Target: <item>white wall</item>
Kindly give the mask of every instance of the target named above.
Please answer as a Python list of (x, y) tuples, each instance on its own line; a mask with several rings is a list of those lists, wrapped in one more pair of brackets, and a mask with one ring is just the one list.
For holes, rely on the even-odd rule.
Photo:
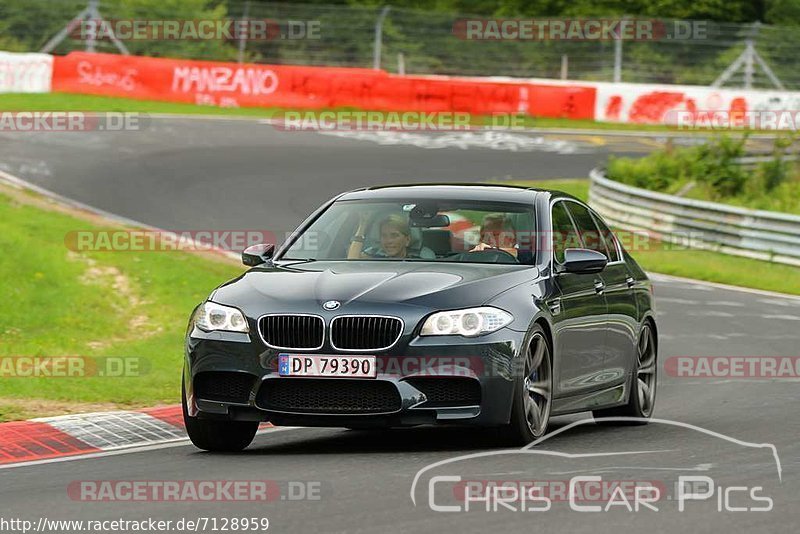
[(53, 57), (47, 54), (29, 53), (12, 53), (0, 51), (0, 93), (50, 93), (53, 68)]

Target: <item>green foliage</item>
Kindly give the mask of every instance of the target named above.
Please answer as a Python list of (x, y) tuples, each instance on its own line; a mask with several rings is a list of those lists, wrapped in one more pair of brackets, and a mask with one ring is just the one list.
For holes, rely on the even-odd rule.
[(639, 159), (610, 157), (608, 165), (608, 178), (638, 187), (673, 194), (679, 193), (691, 198), (710, 200), (759, 209), (800, 213), (800, 175), (796, 163), (786, 158), (786, 150), (791, 147), (795, 139), (793, 135), (781, 135), (775, 140), (771, 159), (756, 165), (751, 169), (736, 160), (745, 157), (746, 137), (736, 138), (721, 135), (700, 146), (677, 148), (670, 146)]
[[(351, 0), (346, 3), (353, 5), (391, 5), (397, 7), (423, 9), (454, 13), (465, 13), (490, 16), (574, 16), (641, 15), (674, 18), (699, 19), (738, 22), (758, 20), (762, 15), (759, 3), (748, 0), (663, 0), (656, 2), (649, 0), (391, 0)], [(791, 4), (793, 0), (784, 0)]]
[(701, 184), (706, 184), (710, 189), (715, 199), (722, 199), (740, 194), (749, 176), (735, 160), (745, 155), (745, 148), (746, 136), (738, 139), (725, 136), (720, 136), (713, 141), (696, 147), (691, 151), (695, 165), (691, 169), (693, 173), (692, 178)]
[[(454, 20), (474, 16), (490, 18), (533, 18), (638, 17), (710, 21), (709, 40), (631, 41), (624, 43), (623, 80), (633, 82), (710, 84), (741, 52), (750, 23), (757, 21), (785, 26), (800, 25), (800, 0), (774, 0), (755, 2), (744, 0), (482, 0), (305, 0), (301, 3), (258, 0), (100, 0), (100, 13), (109, 20), (218, 20), (242, 17), (246, 9), (250, 18), (275, 20), (285, 26), (286, 21), (320, 21), (320, 39), (247, 41), (243, 57), (250, 62), (368, 67), (372, 64), (374, 25), (382, 6), (392, 6), (384, 26), (382, 66), (393, 71), (397, 69), (398, 55), (402, 53), (409, 73), (559, 77), (562, 56), (568, 57), (570, 78), (587, 80), (610, 80), (613, 72), (614, 45), (609, 41), (467, 41), (453, 34)], [(5, 0), (0, 3), (0, 49), (37, 51), (87, 5), (88, 0)], [(132, 53), (160, 57), (235, 60), (238, 56), (238, 41), (214, 40), (129, 40), (124, 42)], [(794, 51), (800, 46), (800, 34), (781, 27), (762, 27), (755, 38), (759, 51), (786, 86), (800, 85)], [(85, 42), (70, 37), (54, 50), (58, 54), (84, 49)], [(102, 39), (96, 44), (99, 52), (117, 52), (110, 40)], [(757, 76), (757, 88), (769, 83), (763, 76)], [(745, 23), (742, 27), (714, 23)]]
[(79, 0), (65, 0), (47, 3), (40, 1), (18, 0), (3, 0), (0, 4), (0, 44), (4, 47), (6, 43), (17, 43), (11, 50), (30, 51), (37, 51), (52, 37), (65, 27), (68, 22), (86, 7), (86, 2)]
[[(38, 51), (88, 5), (87, 0), (3, 0), (0, 4), (0, 50)], [(227, 3), (205, 0), (101, 0), (100, 13), (106, 20), (221, 20), (227, 17)], [(124, 44), (132, 54), (160, 57), (177, 57), (226, 60), (236, 58), (236, 47), (223, 40), (126, 40)], [(57, 54), (64, 54), (72, 50), (85, 48), (80, 38), (80, 27), (76, 27), (76, 31), (52, 51)], [(97, 51), (117, 53), (117, 49), (105, 38), (97, 42)]]
[(800, 0), (769, 0), (765, 15), (765, 22), (770, 24), (789, 25), (800, 25)]
[[(227, 6), (225, 2), (219, 3), (206, 0), (104, 0), (103, 9), (116, 19), (127, 20), (134, 19), (157, 20), (224, 20), (227, 16)], [(172, 40), (129, 40), (125, 44), (132, 54), (159, 57), (180, 57), (198, 59), (231, 60), (237, 58), (235, 45), (224, 40), (184, 39)]]

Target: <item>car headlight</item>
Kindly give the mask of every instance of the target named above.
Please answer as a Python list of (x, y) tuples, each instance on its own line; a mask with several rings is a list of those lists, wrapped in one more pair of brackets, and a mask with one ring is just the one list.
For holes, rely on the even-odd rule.
[(249, 333), (249, 327), (246, 319), (243, 313), (239, 310), (235, 308), (221, 305), (213, 302), (207, 301), (197, 308), (193, 318), (193, 322), (195, 326), (205, 331), (227, 331)]
[(509, 313), (500, 309), (491, 307), (478, 307), (458, 310), (439, 312), (433, 314), (426, 319), (419, 334), (423, 336), (444, 335), (459, 335), (467, 337), (472, 337), (493, 332), (507, 325), (512, 322), (513, 316)]

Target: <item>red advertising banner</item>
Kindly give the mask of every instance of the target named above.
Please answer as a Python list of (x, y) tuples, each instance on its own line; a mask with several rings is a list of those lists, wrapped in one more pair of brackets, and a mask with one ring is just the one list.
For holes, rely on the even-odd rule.
[(56, 92), (80, 93), (221, 106), (262, 107), (283, 107), (301, 109), (331, 108), (344, 106), (383, 111), (462, 112), (482, 115), (496, 113), (524, 113), (535, 116), (594, 119), (596, 91), (594, 87), (505, 82), (449, 77), (397, 76), (379, 70), (348, 68), (243, 64), (73, 52), (68, 55), (54, 57), (52, 89)]

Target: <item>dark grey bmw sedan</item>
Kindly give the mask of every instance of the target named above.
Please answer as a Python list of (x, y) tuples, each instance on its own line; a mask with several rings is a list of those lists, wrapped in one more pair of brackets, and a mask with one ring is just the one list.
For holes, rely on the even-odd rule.
[(545, 435), (551, 416), (592, 410), (595, 417), (620, 416), (623, 422), (645, 423), (653, 411), (657, 381), (657, 331), (651, 282), (601, 218), (585, 204), (564, 193), (519, 187), (488, 185), (412, 185), (365, 188), (342, 194), (319, 207), (277, 251), (272, 244), (255, 245), (242, 253), (247, 272), (215, 289), (192, 313), (186, 336), (183, 381), (184, 418), (190, 438), (201, 450), (236, 451), (249, 446), (261, 421), (276, 425), (378, 428), (436, 424), (499, 427), (513, 442), (526, 443)]

